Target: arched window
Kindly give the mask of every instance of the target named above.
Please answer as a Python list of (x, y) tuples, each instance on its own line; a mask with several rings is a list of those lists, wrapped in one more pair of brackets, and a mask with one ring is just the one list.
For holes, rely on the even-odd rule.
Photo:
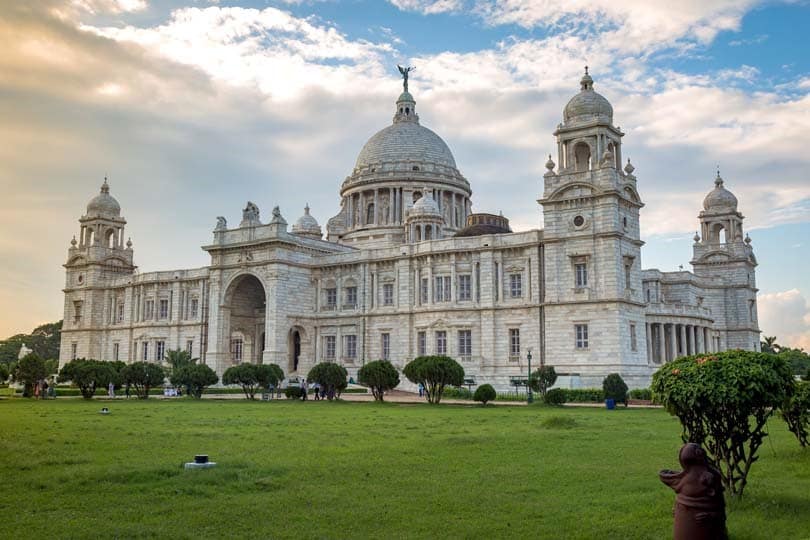
[(430, 225), (426, 225), (425, 228), (425, 240), (430, 240), (432, 236), (432, 226)]
[(367, 207), (366, 220), (366, 224), (373, 224), (374, 222), (374, 213), (375, 215), (374, 203), (370, 203)]
[(105, 243), (106, 247), (110, 248), (114, 248), (116, 243), (115, 230), (113, 229), (108, 229), (105, 236)]
[(726, 234), (724, 225), (720, 223), (716, 223), (711, 226), (710, 231), (710, 235), (709, 242), (715, 244), (719, 243), (723, 245), (726, 241)]
[(575, 145), (574, 149), (575, 167), (575, 171), (586, 171), (590, 169), (590, 148), (585, 142), (580, 142)]
[(422, 196), (422, 194), (420, 191), (417, 191), (413, 192), (413, 201), (414, 203), (418, 201)]
[(91, 228), (88, 229), (87, 240), (87, 244), (91, 246), (94, 245), (96, 236), (95, 235), (95, 231)]

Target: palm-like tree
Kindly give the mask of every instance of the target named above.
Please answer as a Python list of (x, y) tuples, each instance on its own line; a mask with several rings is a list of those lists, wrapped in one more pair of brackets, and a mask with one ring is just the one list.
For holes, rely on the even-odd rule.
[(761, 348), (762, 352), (773, 353), (778, 353), (782, 347), (776, 343), (776, 336), (765, 336), (763, 341), (761, 341)]
[(164, 357), (165, 360), (173, 371), (196, 363), (200, 359), (196, 358), (192, 358), (190, 353), (185, 350), (177, 349), (175, 350), (167, 350)]

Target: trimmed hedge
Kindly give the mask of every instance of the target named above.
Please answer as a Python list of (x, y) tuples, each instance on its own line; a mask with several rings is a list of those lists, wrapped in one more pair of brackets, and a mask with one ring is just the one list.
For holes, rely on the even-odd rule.
[(549, 405), (563, 405), (566, 401), (566, 389), (556, 388), (547, 391), (544, 397), (545, 403)]
[(629, 395), (630, 399), (643, 400), (652, 400), (652, 393), (651, 389), (647, 388), (641, 389), (634, 389), (629, 391)]
[(472, 400), (473, 398), (473, 393), (468, 388), (460, 387), (447, 387), (444, 389), (443, 396), (445, 398), (455, 399)]

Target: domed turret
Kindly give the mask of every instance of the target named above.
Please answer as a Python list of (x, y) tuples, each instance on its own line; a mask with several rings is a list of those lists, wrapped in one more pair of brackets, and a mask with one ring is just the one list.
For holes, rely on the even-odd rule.
[(443, 231), (444, 219), (442, 213), (428, 188), (423, 188), (423, 194), (406, 213), (406, 229), (408, 232), (408, 240), (411, 242), (419, 242), (425, 240), (439, 239), (443, 237), (442, 229)]
[(731, 192), (724, 188), (724, 183), (718, 170), (715, 182), (715, 188), (707, 194), (703, 202), (704, 210), (708, 212), (719, 213), (737, 212), (738, 200)]
[(93, 217), (116, 218), (120, 217), (121, 208), (116, 199), (109, 194), (109, 187), (106, 177), (101, 187), (99, 195), (96, 196), (88, 203), (86, 211), (86, 217)]
[(307, 203), (304, 209), (304, 215), (300, 217), (292, 227), (292, 233), (302, 236), (318, 239), (322, 239), (322, 230), (316, 219), (310, 214), (310, 208)]
[(585, 123), (596, 121), (612, 124), (613, 114), (613, 110), (612, 106), (606, 98), (593, 90), (593, 80), (588, 73), (588, 69), (586, 66), (585, 73), (580, 82), (581, 86), (581, 91), (570, 100), (565, 107), (564, 112), (564, 121), (566, 125)]
[(408, 217), (427, 216), (437, 216), (441, 218), (442, 216), (441, 212), (431, 193), (430, 194), (425, 187), (425, 195), (418, 199), (407, 213)]

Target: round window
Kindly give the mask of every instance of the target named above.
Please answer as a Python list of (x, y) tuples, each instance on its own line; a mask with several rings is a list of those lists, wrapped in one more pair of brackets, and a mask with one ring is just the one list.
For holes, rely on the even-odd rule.
[(79, 275), (77, 280), (79, 284), (83, 283), (83, 275)]
[(580, 227), (585, 223), (583, 216), (579, 215), (578, 215), (574, 218), (573, 222), (575, 226)]

